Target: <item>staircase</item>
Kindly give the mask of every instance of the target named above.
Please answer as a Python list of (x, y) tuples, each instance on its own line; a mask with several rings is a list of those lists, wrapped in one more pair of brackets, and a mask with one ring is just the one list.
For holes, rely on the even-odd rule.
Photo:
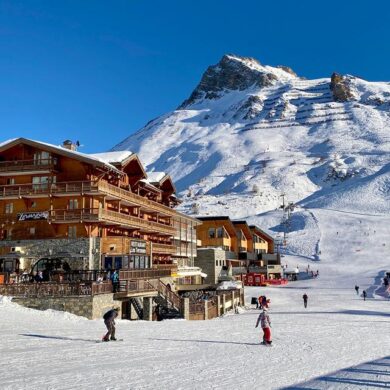
[(129, 300), (130, 302), (133, 306), (139, 318), (139, 319), (143, 319), (143, 309), (139, 298), (130, 298)]
[(162, 319), (175, 318), (182, 318), (181, 307), (181, 298), (175, 293), (171, 291), (172, 290), (159, 279), (155, 279), (153, 280), (149, 280), (149, 282), (155, 289), (158, 293), (158, 296), (154, 297), (154, 301), (161, 307), (160, 314)]

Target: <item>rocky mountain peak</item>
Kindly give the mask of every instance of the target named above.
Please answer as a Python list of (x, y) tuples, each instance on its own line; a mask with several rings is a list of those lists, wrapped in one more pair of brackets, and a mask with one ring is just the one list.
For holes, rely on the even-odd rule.
[(179, 109), (187, 107), (202, 99), (215, 99), (220, 97), (224, 91), (228, 90), (232, 91), (236, 90), (241, 91), (253, 87), (267, 87), (273, 85), (279, 80), (291, 79), (296, 77), (295, 73), (288, 67), (280, 66), (276, 68), (264, 66), (254, 58), (246, 57), (241, 57), (234, 55), (228, 54), (223, 56), (219, 62), (215, 65), (210, 66), (203, 75), (200, 82), (187, 100), (183, 102)]

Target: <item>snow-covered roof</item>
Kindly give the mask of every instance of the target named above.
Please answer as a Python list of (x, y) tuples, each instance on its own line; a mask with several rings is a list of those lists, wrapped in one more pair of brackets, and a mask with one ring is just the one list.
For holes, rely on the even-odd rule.
[(130, 151), (114, 151), (116, 152), (95, 153), (89, 155), (91, 156), (105, 162), (106, 163), (116, 164), (117, 163), (121, 163), (128, 158), (134, 154)]
[(164, 172), (147, 172), (147, 178), (148, 182), (153, 183), (159, 183), (167, 174)]
[(150, 188), (151, 188), (157, 192), (161, 192), (162, 190), (153, 185), (150, 181), (147, 180), (149, 179), (142, 179), (139, 181), (145, 184)]
[(93, 154), (88, 154), (75, 151), (59, 146), (39, 141), (37, 141), (20, 137), (6, 141), (0, 144), (0, 148), (5, 148), (7, 145), (15, 143), (24, 143), (32, 145), (36, 147), (41, 147), (48, 148), (55, 151), (62, 155), (73, 157), (77, 158), (78, 157), (88, 161), (91, 163), (97, 163), (101, 164), (114, 171), (118, 173), (124, 174), (114, 166), (103, 159), (97, 157)]

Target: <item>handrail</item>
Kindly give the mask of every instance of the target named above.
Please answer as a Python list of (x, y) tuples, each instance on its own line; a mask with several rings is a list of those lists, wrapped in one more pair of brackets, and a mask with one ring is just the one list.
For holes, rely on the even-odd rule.
[(181, 306), (182, 298), (165, 285), (160, 279), (155, 279), (153, 280), (149, 280), (149, 283), (162, 295), (177, 309), (180, 311), (181, 310)]

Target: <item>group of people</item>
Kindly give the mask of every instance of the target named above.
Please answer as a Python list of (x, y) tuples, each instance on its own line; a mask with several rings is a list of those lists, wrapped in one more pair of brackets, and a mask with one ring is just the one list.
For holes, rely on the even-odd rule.
[[(364, 290), (363, 289), (362, 296), (365, 302), (367, 295), (367, 294), (366, 290)], [(357, 285), (355, 285), (355, 290), (357, 295), (359, 295), (359, 286)]]

